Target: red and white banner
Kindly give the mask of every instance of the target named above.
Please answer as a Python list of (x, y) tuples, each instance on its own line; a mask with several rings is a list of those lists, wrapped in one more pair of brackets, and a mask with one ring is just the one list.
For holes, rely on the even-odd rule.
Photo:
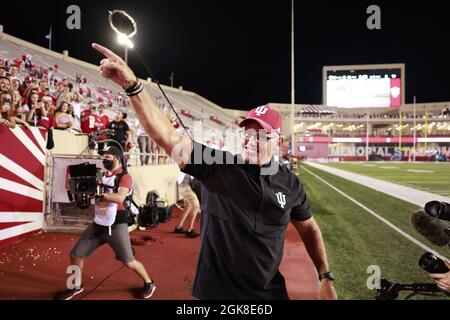
[(16, 242), (37, 233), (43, 228), (44, 204), (44, 194), (45, 184), (44, 180), (45, 166), (46, 137), (47, 133), (45, 129), (33, 128), (27, 129), (21, 126), (16, 126), (13, 130), (1, 125), (0, 130), (0, 248)]

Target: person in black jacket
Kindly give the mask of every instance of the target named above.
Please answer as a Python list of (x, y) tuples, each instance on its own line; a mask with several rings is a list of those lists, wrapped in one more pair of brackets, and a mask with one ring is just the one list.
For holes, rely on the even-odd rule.
[(230, 153), (210, 148), (194, 141), (188, 136), (176, 131), (165, 115), (160, 111), (133, 72), (121, 58), (105, 47), (93, 43), (93, 48), (105, 56), (100, 65), (101, 74), (119, 85), (124, 89), (141, 124), (150, 137), (164, 149), (179, 165), (182, 171), (202, 181), (202, 209), (201, 246), (192, 293), (198, 299), (288, 299), (285, 281), (279, 270), (284, 247), (284, 235), (289, 221), (296, 228), (315, 266), (320, 282), (320, 299), (338, 299), (333, 283), (334, 278), (329, 269), (325, 247), (319, 227), (311, 214), (302, 182), (285, 167), (279, 165), (274, 156), (282, 142), (281, 131), (281, 115), (266, 105), (253, 109), (241, 124), (244, 129), (242, 154), (234, 156)]

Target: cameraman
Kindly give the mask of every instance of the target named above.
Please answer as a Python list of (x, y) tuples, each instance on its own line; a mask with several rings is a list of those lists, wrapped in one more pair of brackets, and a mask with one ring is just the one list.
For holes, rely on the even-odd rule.
[[(142, 293), (142, 298), (148, 298), (152, 296), (156, 288), (155, 284), (149, 277), (143, 264), (134, 258), (131, 246), (125, 209), (123, 203), (130, 192), (132, 188), (132, 180), (130, 175), (123, 170), (122, 165), (122, 151), (115, 147), (109, 147), (103, 154), (103, 164), (107, 171), (102, 180), (103, 185), (109, 186), (108, 191), (100, 195), (95, 207), (95, 217), (94, 221), (84, 232), (73, 249), (70, 254), (71, 260), (71, 265), (77, 265), (82, 272), (84, 257), (88, 257), (99, 247), (106, 243), (113, 249), (116, 255), (116, 259), (132, 270), (144, 280), (144, 287)], [(69, 300), (84, 291), (82, 283), (80, 286), (66, 291), (62, 298), (65, 300)]]
[[(448, 273), (430, 274), (429, 273), (430, 278), (431, 278), (436, 281), (438, 287), (443, 290), (450, 293), (450, 272), (446, 272)], [(444, 260), (443, 260), (446, 266), (450, 269), (450, 264), (448, 261)]]

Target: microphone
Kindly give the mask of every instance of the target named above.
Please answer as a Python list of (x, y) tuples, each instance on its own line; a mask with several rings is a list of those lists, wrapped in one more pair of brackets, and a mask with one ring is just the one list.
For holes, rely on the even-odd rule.
[(450, 244), (450, 226), (444, 222), (427, 214), (423, 208), (414, 212), (411, 216), (411, 221), (412, 225), (415, 230), (434, 244), (438, 246), (444, 246)]

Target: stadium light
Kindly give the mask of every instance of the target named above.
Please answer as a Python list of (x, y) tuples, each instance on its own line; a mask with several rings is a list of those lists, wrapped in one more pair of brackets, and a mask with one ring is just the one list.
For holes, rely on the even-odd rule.
[(119, 33), (117, 37), (117, 39), (118, 43), (127, 47), (130, 49), (134, 48), (134, 45), (130, 38), (125, 34), (121, 33)]
[[(108, 20), (111, 28), (117, 35), (117, 39), (118, 43), (124, 46), (124, 59), (127, 64), (128, 62), (128, 49), (134, 49), (134, 44), (131, 39), (137, 32), (137, 26), (135, 21), (126, 11), (120, 10), (114, 10), (109, 12)], [(120, 30), (115, 24), (114, 26), (113, 17), (115, 15), (125, 17), (129, 21), (132, 28), (131, 32), (127, 34), (124, 30)]]

